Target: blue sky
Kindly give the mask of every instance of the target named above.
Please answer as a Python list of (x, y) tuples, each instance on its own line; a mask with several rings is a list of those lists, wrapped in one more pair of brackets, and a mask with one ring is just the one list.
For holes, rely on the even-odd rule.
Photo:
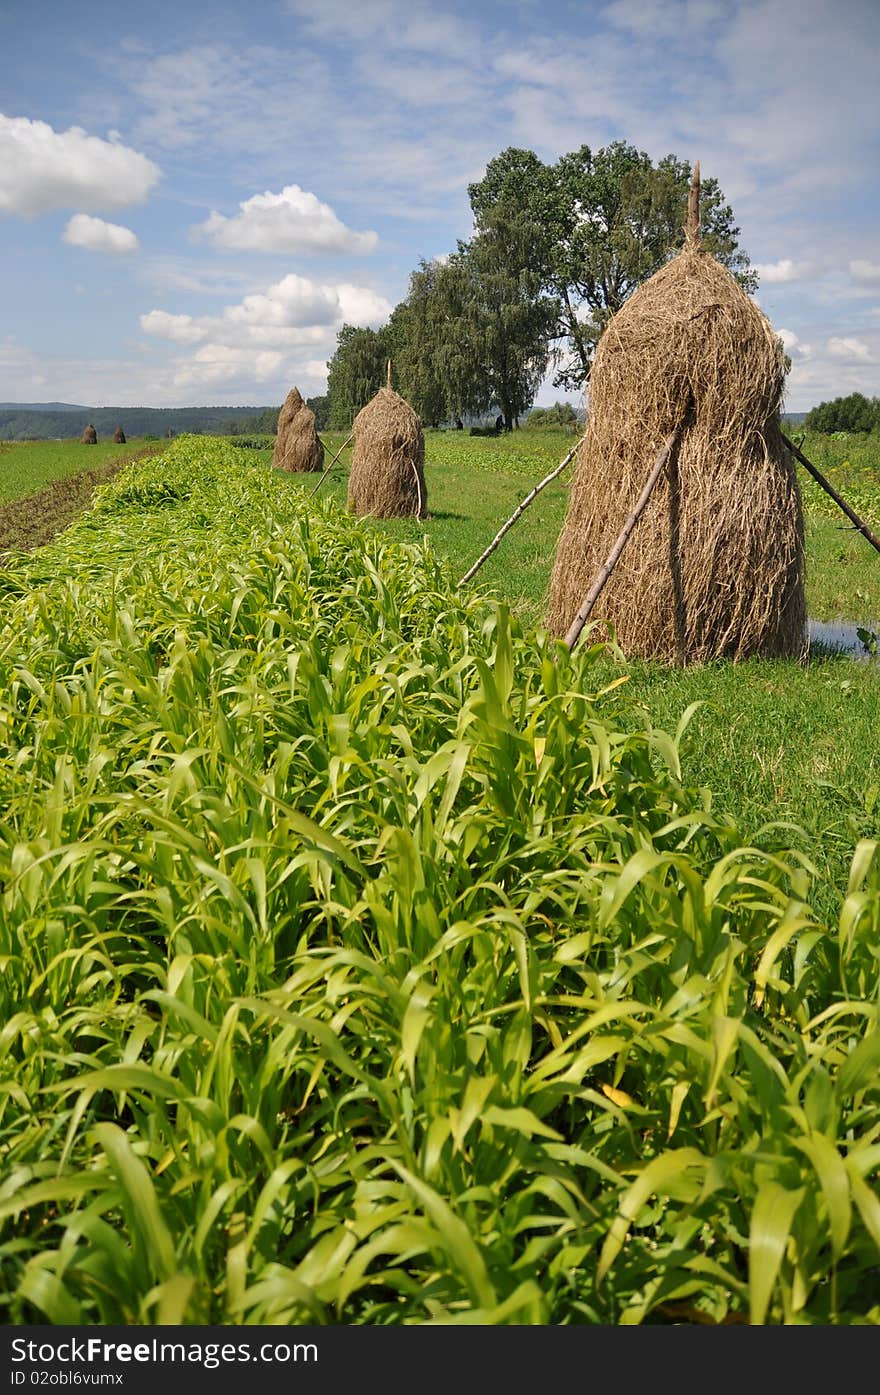
[[(466, 187), (508, 145), (531, 148), (547, 161), (579, 146), (625, 139), (657, 159), (671, 152), (718, 178), (741, 230), (740, 242), (762, 274), (757, 299), (793, 356), (785, 406), (794, 412), (849, 391), (880, 394), (880, 0), (470, 0), (249, 0), (248, 4), (168, 0), (0, 0), (0, 287), (0, 400), (81, 402), (91, 406), (279, 403), (294, 382), (306, 396), (322, 391), (337, 329), (344, 321), (378, 326), (402, 296), (418, 259), (445, 254), (472, 229)], [(550, 403), (563, 395), (547, 380), (537, 400)]]

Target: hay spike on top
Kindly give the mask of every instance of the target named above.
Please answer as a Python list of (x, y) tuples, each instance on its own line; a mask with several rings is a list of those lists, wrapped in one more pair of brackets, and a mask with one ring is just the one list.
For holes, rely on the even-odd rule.
[(386, 371), (386, 383), (355, 417), (352, 428), (353, 446), (347, 500), (349, 509), (357, 515), (381, 518), (402, 517), (424, 518), (427, 508), (427, 492), (424, 475), (424, 441), (420, 419), (408, 402), (391, 388), (391, 362), (389, 358)]
[(324, 447), (317, 435), (315, 414), (304, 402), (298, 389), (294, 386), (290, 390), (280, 411), (273, 454), (273, 466), (289, 472), (313, 472), (322, 470), (324, 457)]
[(685, 233), (685, 247), (695, 251), (700, 249), (701, 238), (700, 233), (700, 169), (699, 160), (694, 164), (691, 182), (689, 189), (687, 215)]
[(803, 517), (794, 466), (782, 440), (779, 416), (785, 374), (779, 344), (768, 320), (727, 269), (699, 245), (699, 170), (694, 166), (683, 249), (634, 292), (608, 324), (596, 349), (590, 379), (590, 411), (551, 577), (546, 625), (551, 634), (565, 636), (647, 479), (653, 454), (690, 408), (681, 437), (627, 547), (591, 616), (612, 623), (625, 654), (682, 664), (726, 657), (736, 660), (758, 655), (802, 658), (806, 650)]

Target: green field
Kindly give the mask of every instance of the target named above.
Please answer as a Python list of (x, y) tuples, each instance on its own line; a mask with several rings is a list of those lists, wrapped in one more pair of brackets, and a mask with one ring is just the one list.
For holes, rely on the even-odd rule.
[[(686, 780), (710, 788), (718, 805), (738, 819), (744, 839), (756, 838), (767, 823), (788, 821), (804, 832), (792, 834), (819, 866), (818, 895), (832, 896), (844, 886), (853, 841), (876, 833), (880, 806), (880, 762), (875, 734), (880, 727), (880, 684), (876, 667), (844, 657), (816, 653), (807, 666), (773, 661), (713, 665), (684, 671), (636, 663), (608, 665), (608, 681), (626, 673), (626, 708), (640, 703), (659, 727), (674, 731), (684, 711), (699, 702), (681, 749)], [(426, 433), (426, 468), (431, 518), (366, 524), (384, 536), (411, 543), (424, 538), (462, 576), (536, 482), (569, 452), (575, 437), (563, 431), (525, 431), (489, 439), (451, 431)], [(880, 558), (804, 471), (799, 471), (807, 518), (809, 614), (815, 619), (863, 622), (877, 628), (880, 621)], [(508, 602), (525, 626), (541, 623), (546, 587), (572, 475), (569, 469), (537, 498), (472, 583)], [(803, 449), (875, 529), (880, 532), (880, 445), (874, 437), (828, 438), (814, 435), (804, 440)], [(17, 446), (13, 452), (33, 452), (47, 473), (69, 473), (104, 449), (48, 442), (41, 447)], [(349, 448), (321, 487), (320, 496), (344, 507)], [(324, 432), (328, 462), (345, 440), (344, 433)], [(287, 486), (310, 495), (318, 479), (291, 477)], [(271, 461), (271, 451), (238, 450), (239, 459)], [(0, 478), (9, 455), (0, 454)]]
[[(55, 542), (0, 568), (0, 1060), (0, 1315), (11, 1323), (880, 1323), (880, 1055), (880, 848), (851, 840), (845, 885), (836, 889), (783, 828), (749, 848), (728, 812), (682, 772), (676, 744), (631, 699), (638, 685), (589, 642), (570, 655), (473, 589), (462, 596), (438, 551), (363, 525), (227, 443), (183, 438), (103, 486), (91, 511)], [(527, 457), (511, 467), (494, 441), (499, 474), (526, 480)], [(727, 670), (754, 684), (752, 665)]]
[(143, 449), (145, 442), (139, 439), (130, 439), (124, 446), (108, 440), (89, 446), (69, 441), (0, 442), (0, 505), (35, 494), (55, 481), (68, 478), (81, 472), (94, 470), (121, 458), (125, 458)]
[[(624, 672), (628, 677), (626, 701), (642, 703), (656, 725), (672, 731), (692, 703), (703, 703), (692, 719), (682, 753), (685, 779), (710, 787), (719, 806), (736, 816), (744, 838), (753, 839), (770, 821), (789, 821), (805, 832), (801, 844), (822, 870), (821, 888), (843, 888), (854, 839), (876, 834), (880, 817), (880, 675), (876, 666), (817, 652), (806, 666), (776, 661), (726, 663), (685, 670), (635, 663), (609, 668), (609, 681)], [(451, 432), (426, 433), (426, 470), (431, 518), (422, 524), (409, 520), (368, 525), (402, 541), (426, 537), (462, 576), (536, 482), (567, 454), (574, 438), (563, 432), (520, 432), (513, 436), (474, 438)], [(818, 621), (845, 620), (880, 627), (880, 557), (803, 470), (799, 470), (807, 521), (807, 585), (809, 614)], [(507, 601), (527, 625), (540, 623), (557, 537), (564, 516), (571, 471), (566, 471), (536, 499), (473, 582)], [(880, 533), (880, 443), (874, 438), (835, 439), (812, 436), (801, 447), (875, 530)], [(347, 469), (336, 467), (321, 490), (344, 506)], [(344, 440), (344, 433), (324, 433), (330, 459)], [(313, 480), (294, 486), (313, 490)]]

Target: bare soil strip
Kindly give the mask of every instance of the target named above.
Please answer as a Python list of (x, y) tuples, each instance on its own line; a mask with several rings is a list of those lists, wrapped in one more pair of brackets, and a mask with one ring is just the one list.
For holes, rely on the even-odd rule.
[(56, 481), (39, 492), (0, 506), (0, 551), (30, 551), (51, 541), (88, 507), (96, 488), (109, 480), (130, 462), (158, 453), (160, 446), (150, 446), (112, 460), (97, 468)]

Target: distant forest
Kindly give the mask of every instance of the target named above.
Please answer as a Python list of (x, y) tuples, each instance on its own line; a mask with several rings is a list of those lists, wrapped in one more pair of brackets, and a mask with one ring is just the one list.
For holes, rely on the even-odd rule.
[[(240, 407), (218, 406), (169, 409), (140, 407), (101, 408), (59, 403), (0, 403), (0, 441), (79, 439), (86, 424), (90, 422), (95, 426), (99, 440), (111, 438), (118, 424), (130, 438), (150, 436), (162, 438), (183, 433), (238, 436), (275, 434), (280, 407)], [(327, 396), (306, 398), (307, 405), (315, 412), (317, 429), (322, 430), (328, 427), (329, 409)], [(805, 413), (788, 413), (782, 419), (790, 425), (802, 424)], [(534, 425), (539, 423), (545, 409), (537, 409)]]
[[(111, 438), (117, 426), (121, 426), (127, 437), (153, 436), (159, 438), (185, 433), (221, 435), (234, 435), (276, 431), (279, 408), (254, 406), (236, 407), (222, 406), (173, 408), (126, 407), (91, 407), (83, 405), (58, 403), (0, 403), (0, 440), (13, 441), (79, 438), (88, 422), (95, 426), (99, 440)], [(309, 399), (309, 405), (316, 411), (319, 427), (322, 423), (317, 408), (324, 399)]]

